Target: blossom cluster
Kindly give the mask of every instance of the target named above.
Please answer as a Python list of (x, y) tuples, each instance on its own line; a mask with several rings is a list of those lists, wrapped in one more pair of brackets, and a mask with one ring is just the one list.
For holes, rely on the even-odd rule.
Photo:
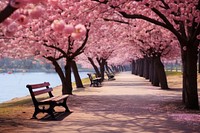
[(82, 24), (78, 24), (75, 26), (74, 26), (71, 24), (65, 24), (67, 23), (63, 20), (54, 20), (52, 24), (51, 23), (51, 28), (56, 32), (62, 33), (66, 35), (67, 36), (71, 35), (71, 37), (75, 39), (79, 39), (80, 38), (86, 34), (86, 29), (84, 25)]

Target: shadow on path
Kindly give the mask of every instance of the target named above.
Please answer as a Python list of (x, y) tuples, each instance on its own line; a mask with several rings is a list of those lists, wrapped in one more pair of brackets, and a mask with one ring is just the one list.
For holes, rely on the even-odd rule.
[(61, 121), (71, 114), (73, 112), (56, 112), (54, 113), (55, 119), (51, 119), (53, 118), (48, 114), (47, 114), (43, 117), (38, 120), (43, 121)]

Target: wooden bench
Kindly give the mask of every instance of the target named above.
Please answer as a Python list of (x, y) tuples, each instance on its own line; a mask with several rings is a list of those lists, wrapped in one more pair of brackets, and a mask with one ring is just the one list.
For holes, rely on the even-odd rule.
[[(34, 113), (32, 117), (32, 119), (37, 119), (37, 114), (41, 112), (44, 113), (48, 113), (54, 119), (55, 119), (54, 112), (55, 112), (54, 107), (57, 106), (63, 106), (65, 108), (65, 112), (70, 112), (67, 105), (67, 100), (69, 96), (70, 95), (53, 96), (52, 91), (54, 90), (50, 87), (50, 83), (48, 82), (43, 82), (45, 83), (27, 85), (26, 87), (28, 88), (34, 105), (35, 109)], [(39, 101), (38, 99), (40, 98), (36, 97), (37, 96), (42, 94), (46, 94), (44, 93), (48, 93), (48, 97), (49, 98), (45, 99)], [(48, 105), (47, 107), (46, 109), (46, 105)]]
[(108, 78), (108, 80), (115, 80), (114, 75), (109, 73), (107, 71), (105, 72)]
[(91, 83), (90, 86), (93, 86), (91, 85), (96, 86), (98, 87), (101, 83), (101, 77), (95, 78), (92, 77), (92, 74), (88, 74), (90, 73), (87, 74), (89, 78)]

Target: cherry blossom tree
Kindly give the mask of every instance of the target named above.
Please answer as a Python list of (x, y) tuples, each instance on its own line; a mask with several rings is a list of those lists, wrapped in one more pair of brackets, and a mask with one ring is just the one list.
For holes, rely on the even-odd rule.
[[(113, 52), (116, 50), (122, 48), (119, 46), (127, 40), (124, 39), (124, 35), (126, 35), (123, 30), (126, 25), (120, 24), (114, 24), (113, 26), (113, 22), (106, 22), (106, 24), (103, 20), (99, 19), (101, 20), (96, 20), (92, 27), (91, 25), (91, 30), (95, 31), (96, 32), (91, 32), (91, 35), (88, 41), (88, 44), (84, 52), (91, 64), (94, 68), (97, 75), (101, 77), (103, 81), (104, 77), (105, 67), (109, 58), (112, 57)], [(97, 65), (98, 63), (98, 67)]]
[[(160, 1), (154, 0), (121, 0), (117, 1), (111, 0), (92, 0), (102, 4), (104, 9), (106, 4), (108, 10), (109, 8), (111, 12), (119, 15), (119, 19), (117, 21), (122, 18), (133, 19), (141, 19), (154, 24), (162, 27), (168, 30), (174, 34), (179, 42), (181, 48), (181, 52), (183, 65), (183, 101), (187, 108), (194, 109), (199, 109), (198, 95), (197, 90), (197, 52), (199, 44), (200, 30), (200, 11), (199, 13), (200, 7), (200, 0), (189, 0), (185, 1), (181, 0), (158, 0)], [(111, 16), (107, 19), (114, 21), (117, 19)]]
[[(130, 42), (128, 45), (128, 43), (126, 44), (121, 44), (121, 46), (116, 49), (108, 60), (107, 62), (109, 67), (110, 65), (112, 69), (108, 69), (114, 72), (111, 73), (115, 72), (124, 71), (126, 67), (124, 66), (130, 66), (133, 59), (134, 57), (135, 59), (136, 54), (134, 53), (135, 51), (134, 44), (133, 46)], [(126, 45), (126, 47), (123, 46)]]
[[(153, 85), (158, 86), (159, 86), (160, 83), (162, 89), (168, 89), (167, 80), (163, 63), (161, 62), (161, 58), (166, 58), (171, 59), (180, 56), (180, 52), (178, 52), (179, 49), (178, 42), (172, 38), (176, 38), (170, 32), (149, 23), (143, 23), (143, 25), (137, 26), (131, 31), (135, 31), (131, 34), (133, 35), (132, 42), (135, 47), (138, 48), (138, 52), (141, 53), (142, 58), (140, 58), (137, 62), (137, 68), (135, 73), (146, 78), (146, 79), (150, 79)], [(138, 22), (140, 21), (142, 20), (138, 20)]]
[[(64, 7), (62, 7), (58, 1), (48, 0), (48, 3), (41, 3), (36, 6), (32, 4), (28, 5), (22, 9), (19, 9), (14, 13), (5, 21), (1, 25), (2, 29), (2, 41), (8, 48), (4, 47), (8, 57), (12, 55), (18, 58), (23, 58), (33, 56), (37, 58), (44, 58), (52, 63), (61, 80), (62, 84), (62, 94), (72, 94), (71, 73), (71, 68), (73, 63), (76, 56), (82, 53), (88, 39), (89, 33), (89, 23), (86, 30), (85, 25), (79, 23), (79, 21), (69, 20), (62, 14), (64, 11)], [(65, 60), (65, 65), (63, 69), (59, 63), (60, 60)]]

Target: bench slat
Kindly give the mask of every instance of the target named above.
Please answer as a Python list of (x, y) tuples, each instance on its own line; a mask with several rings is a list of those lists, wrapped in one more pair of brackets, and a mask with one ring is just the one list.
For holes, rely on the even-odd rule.
[(33, 93), (35, 96), (38, 95), (45, 93), (50, 92), (54, 89), (50, 88), (47, 88), (47, 89), (40, 90), (38, 91), (34, 91)]
[(48, 102), (55, 101), (56, 102), (64, 99), (68, 97), (70, 95), (64, 95), (60, 96), (53, 97), (39, 101), (42, 102)]
[(51, 100), (55, 98), (56, 97), (53, 97), (49, 98), (39, 101), (43, 103), (44, 102), (48, 102), (53, 101)]
[(38, 84), (27, 85), (28, 88), (35, 89), (44, 87), (49, 86), (50, 86), (50, 83), (49, 82), (46, 82)]
[(59, 96), (52, 100), (55, 101), (59, 101), (64, 99), (68, 97), (70, 95), (61, 95), (63, 96)]

